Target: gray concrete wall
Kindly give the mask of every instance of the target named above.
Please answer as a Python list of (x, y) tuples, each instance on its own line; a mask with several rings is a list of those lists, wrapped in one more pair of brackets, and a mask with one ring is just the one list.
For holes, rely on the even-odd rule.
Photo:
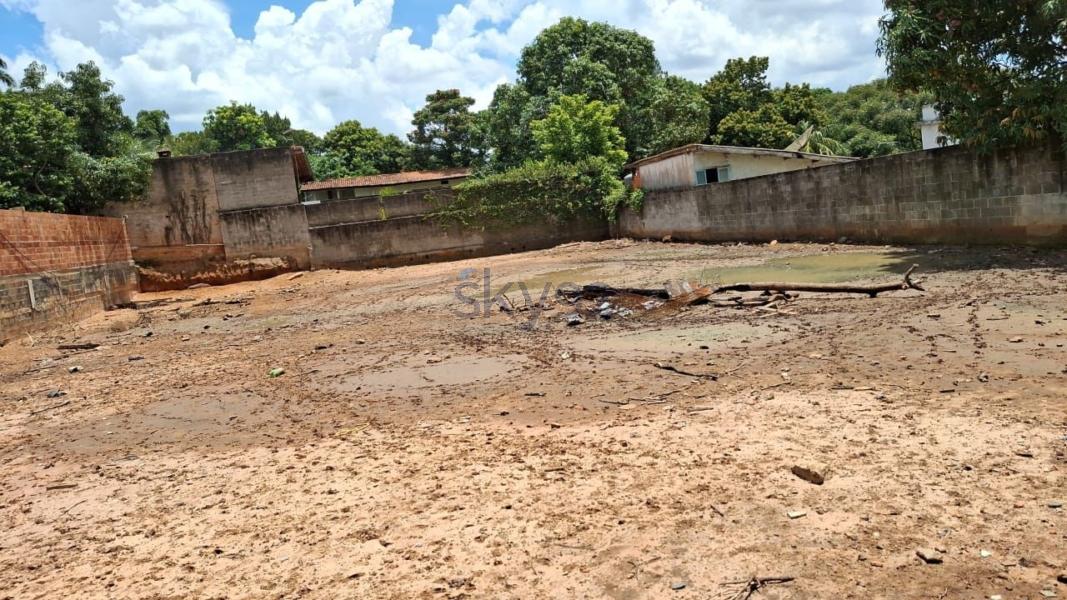
[(708, 241), (833, 240), (844, 237), (860, 242), (1067, 245), (1067, 190), (1063, 147), (1057, 140), (1042, 145), (981, 155), (960, 147), (923, 151), (683, 190), (647, 192), (641, 211), (623, 211), (616, 232), (625, 237), (660, 238), (670, 235), (676, 241)]
[[(165, 276), (173, 286), (183, 287), (182, 279), (186, 274), (215, 271), (225, 261), (251, 254), (267, 257), (277, 257), (305, 267), (309, 259), (306, 223), (303, 228), (303, 240), (299, 242), (280, 220), (276, 207), (289, 207), (291, 213), (303, 219), (292, 153), (288, 148), (162, 158), (155, 161), (147, 198), (134, 202), (109, 204), (102, 212), (108, 216), (126, 217), (133, 257), (139, 266), (152, 268), (153, 276)], [(266, 207), (266, 212), (256, 217), (231, 217), (225, 224), (221, 215), (227, 212), (251, 210)], [(260, 223), (271, 228), (257, 233), (247, 230), (250, 223)], [(271, 244), (272, 235), (280, 242)]]
[(219, 210), (225, 211), (299, 203), (300, 197), (291, 151), (287, 148), (279, 148), (212, 154), (211, 159), (217, 193)]
[[(366, 197), (349, 200), (331, 201), (318, 204), (306, 204), (308, 224), (313, 227), (345, 223), (360, 222), (425, 214), (433, 209), (433, 203), (429, 200), (426, 192), (416, 192), (384, 197)], [(452, 191), (439, 191), (435, 197), (446, 200), (452, 197)]]
[(583, 240), (594, 241), (608, 238), (607, 222), (597, 221), (562, 224), (540, 223), (535, 225), (502, 230), (481, 231), (454, 227), (444, 227), (423, 216), (408, 216), (398, 218), (313, 227), (310, 232), (313, 249), (313, 262), (316, 266), (346, 268), (366, 268), (427, 263), (542, 249), (569, 242)]
[(220, 215), (225, 241), (226, 260), (234, 260), (264, 257), (274, 257), (284, 259), (293, 269), (307, 269), (310, 265), (311, 245), (304, 205), (291, 205), (223, 212)]

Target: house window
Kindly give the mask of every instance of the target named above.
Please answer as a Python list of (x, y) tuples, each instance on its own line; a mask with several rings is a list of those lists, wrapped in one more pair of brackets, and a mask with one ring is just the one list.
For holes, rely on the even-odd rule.
[(725, 166), (701, 170), (696, 171), (696, 182), (699, 187), (711, 183), (725, 182), (730, 180), (729, 166)]

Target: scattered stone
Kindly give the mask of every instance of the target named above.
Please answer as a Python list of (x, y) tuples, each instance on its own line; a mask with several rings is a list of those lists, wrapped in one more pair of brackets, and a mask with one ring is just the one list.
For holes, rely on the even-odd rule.
[(1056, 597), (1056, 592), (1050, 589), (1044, 589), (1040, 592), (1043, 597), (1047, 598), (1051, 598)]
[(977, 377), (978, 381), (984, 383), (988, 382), (990, 378), (988, 374), (984, 372), (982, 372)]
[(68, 372), (72, 374), (80, 372), (84, 369), (80, 366), (72, 366), (68, 368)]
[(1067, 584), (1067, 573), (1063, 573), (1057, 576), (1057, 581), (1060, 583)]
[(916, 550), (916, 555), (926, 563), (929, 564), (941, 564), (943, 560), (942, 554), (931, 548), (920, 548)]
[(1047, 506), (1052, 509), (1058, 509), (1063, 507), (1063, 502), (1058, 500), (1054, 500), (1048, 502)]
[(798, 519), (806, 516), (807, 515), (806, 511), (788, 511), (787, 514), (788, 518), (792, 520)]
[(1003, 600), (1002, 596), (997, 594), (989, 596), (989, 600)]
[(565, 319), (567, 326), (577, 326), (582, 324), (586, 321), (579, 313), (573, 313), (566, 316)]
[(66, 392), (61, 390), (52, 390), (47, 393), (47, 398), (58, 398), (66, 395)]
[(992, 552), (988, 550), (983, 549), (981, 550), (980, 550), (979, 554), (981, 558), (987, 558), (991, 557), (993, 553)]
[(211, 285), (207, 283), (197, 283), (187, 287), (188, 290), (192, 290), (201, 289), (209, 287), (211, 287)]
[(1018, 456), (1025, 458), (1033, 458), (1034, 456), (1033, 451), (1026, 449), (1022, 450), (1019, 450), (1014, 453)]
[(1024, 340), (1025, 339), (1020, 336), (1016, 336), (1009, 339), (1010, 344), (1011, 343), (1020, 343), (1024, 341)]
[(673, 582), (670, 587), (674, 591), (679, 591), (685, 589), (687, 586), (687, 584), (683, 582)]
[(293, 274), (288, 277), (289, 280), (294, 280), (300, 278), (304, 276), (304, 272), (299, 272)]
[(130, 362), (134, 362), (144, 360), (144, 357), (139, 355), (133, 355), (128, 357), (128, 361)]
[(775, 246), (779, 244), (778, 240), (773, 240), (767, 245), (771, 246)]
[(815, 485), (822, 485), (830, 477), (830, 470), (828, 466), (823, 464), (798, 464), (791, 467), (791, 472), (796, 476)]
[(272, 368), (268, 373), (269, 378), (276, 378), (281, 376), (285, 374), (285, 369), (281, 368)]

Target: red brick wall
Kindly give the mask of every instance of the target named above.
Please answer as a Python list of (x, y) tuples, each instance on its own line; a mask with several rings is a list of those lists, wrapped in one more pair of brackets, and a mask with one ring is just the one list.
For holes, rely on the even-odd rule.
[(125, 262), (132, 259), (124, 225), (120, 218), (92, 217), (7, 210), (0, 210), (0, 276), (67, 270), (91, 266)]

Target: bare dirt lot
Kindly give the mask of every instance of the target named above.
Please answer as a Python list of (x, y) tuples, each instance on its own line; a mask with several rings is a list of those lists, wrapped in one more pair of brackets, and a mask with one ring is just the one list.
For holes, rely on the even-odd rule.
[[(0, 598), (733, 598), (751, 577), (793, 577), (789, 582), (766, 584), (752, 598), (1038, 598), (1067, 591), (1067, 478), (1067, 252), (1043, 250), (861, 247), (816, 245), (706, 246), (615, 241), (463, 262), (361, 272), (322, 271), (246, 284), (140, 295), (137, 309), (121, 310), (0, 348)], [(536, 302), (544, 284), (605, 282), (620, 285), (659, 285), (669, 280), (895, 281), (914, 262), (926, 289), (867, 297), (806, 293), (779, 307), (652, 310), (567, 327), (565, 301), (547, 311), (479, 312), (459, 296), (481, 301), (486, 267), (493, 294), (508, 282), (526, 282)], [(828, 465), (829, 478), (818, 486), (790, 472), (795, 466)], [(93, 350), (57, 350), (70, 343), (101, 344)]]

